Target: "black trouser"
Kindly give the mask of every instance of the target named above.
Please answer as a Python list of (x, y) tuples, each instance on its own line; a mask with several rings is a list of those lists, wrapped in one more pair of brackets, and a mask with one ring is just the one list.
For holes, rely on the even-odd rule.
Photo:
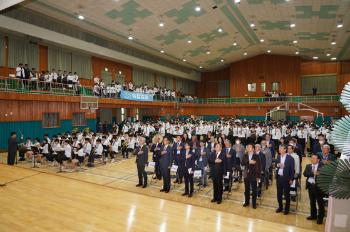
[[(232, 181), (232, 171), (229, 172), (229, 176), (228, 180), (227, 178), (224, 178), (224, 181), (225, 191), (231, 191)], [(227, 173), (228, 172), (224, 173), (227, 174)]]
[[(280, 142), (278, 139), (273, 139), (274, 143), (274, 150), (275, 152), (278, 151)], [(275, 154), (272, 154), (272, 158), (275, 159)]]
[(145, 170), (145, 165), (137, 165), (138, 174), (139, 184), (142, 185), (146, 186), (147, 184), (147, 174)]
[(306, 144), (305, 140), (307, 139), (303, 138), (298, 138), (297, 140), (298, 142), (301, 146), (301, 150), (302, 156), (304, 156), (305, 146), (305, 142)]
[(285, 178), (278, 176), (277, 177), (276, 185), (277, 187), (277, 197), (278, 201), (279, 209), (283, 209), (283, 205), (282, 201), (283, 199), (282, 195), (284, 195), (286, 202), (285, 207), (285, 211), (289, 211), (290, 205), (290, 189), (289, 180), (286, 180)]
[(15, 152), (10, 152), (9, 154), (8, 152), (7, 163), (9, 165), (14, 165), (15, 163), (15, 161), (17, 153)]
[(162, 176), (160, 168), (160, 164), (159, 161), (156, 161), (155, 164), (155, 171), (156, 177), (160, 180)]
[(86, 157), (83, 156), (77, 156), (77, 158), (79, 162), (79, 164), (82, 164), (84, 162), (84, 158)]
[(255, 178), (255, 180), (251, 180), (247, 178), (244, 178), (245, 192), (244, 191), (245, 199), (245, 203), (248, 204), (249, 204), (250, 198), (250, 190), (252, 190), (252, 205), (255, 206), (256, 206), (257, 190), (257, 182)]
[[(324, 205), (323, 194), (321, 190), (315, 187), (317, 186), (313, 185), (308, 187), (309, 198), (310, 200), (310, 216), (317, 218), (321, 220), (324, 218), (325, 209)], [(316, 203), (317, 201), (318, 209), (318, 215), (317, 212)]]
[(123, 146), (122, 151), (123, 158), (128, 158), (129, 152), (129, 148), (124, 147)]
[(100, 155), (99, 155), (91, 153), (88, 158), (88, 162), (90, 163), (94, 163), (94, 159), (102, 156)]
[[(222, 172), (215, 170), (214, 171), (212, 178), (213, 180), (214, 199), (214, 200), (219, 201), (223, 200), (222, 199), (223, 189), (223, 176)], [(213, 168), (215, 169), (215, 167)]]
[(182, 181), (185, 174), (186, 176), (186, 171), (184, 165), (185, 164), (180, 164), (178, 165), (177, 174), (176, 181), (179, 181), (177, 182), (182, 183)]
[(185, 193), (193, 194), (191, 193), (193, 193), (194, 185), (193, 178), (193, 174), (189, 174), (187, 170), (186, 170), (184, 174), (185, 186)]
[(160, 167), (163, 180), (163, 190), (168, 191), (170, 191), (170, 169), (167, 167)]

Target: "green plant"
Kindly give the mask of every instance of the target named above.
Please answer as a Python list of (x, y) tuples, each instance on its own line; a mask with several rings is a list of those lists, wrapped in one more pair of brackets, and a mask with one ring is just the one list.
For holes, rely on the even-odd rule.
[(327, 165), (324, 165), (320, 170), (320, 174), (317, 179), (317, 184), (323, 192), (328, 194), (337, 199), (350, 199), (350, 161), (347, 159), (340, 159), (335, 161), (334, 161)]

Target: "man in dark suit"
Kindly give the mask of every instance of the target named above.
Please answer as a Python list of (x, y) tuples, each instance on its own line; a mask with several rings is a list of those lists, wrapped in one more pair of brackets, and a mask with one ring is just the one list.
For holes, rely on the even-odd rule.
[(245, 202), (242, 207), (246, 207), (249, 206), (250, 196), (250, 191), (252, 188), (252, 204), (254, 209), (256, 209), (257, 187), (257, 180), (261, 178), (261, 163), (259, 155), (254, 152), (254, 145), (250, 143), (250, 144), (247, 145), (246, 150), (247, 148), (247, 152), (243, 157), (242, 162), (242, 166), (244, 166), (243, 174), (244, 178), (245, 190), (244, 194), (245, 196)]
[(218, 142), (215, 146), (214, 152), (211, 153), (208, 162), (213, 165), (212, 166), (212, 174), (211, 174), (213, 182), (213, 190), (214, 196), (211, 202), (217, 202), (217, 204), (221, 204), (222, 200), (223, 188), (223, 176), (224, 170), (225, 154), (222, 150), (222, 146)]
[(232, 179), (233, 167), (235, 166), (236, 156), (236, 152), (232, 147), (231, 141), (227, 139), (224, 141), (225, 145), (225, 150), (224, 150), (226, 158), (225, 160), (224, 167), (224, 174), (226, 177), (228, 172), (229, 173), (228, 178), (225, 178), (224, 181), (225, 188), (224, 191), (228, 191), (231, 192)]
[(181, 184), (182, 182), (185, 170), (184, 166), (185, 162), (184, 145), (181, 141), (181, 136), (177, 135), (176, 140), (173, 144), (172, 151), (173, 149), (173, 154), (174, 164), (178, 166), (177, 172), (176, 179), (174, 183), (178, 183)]
[(289, 214), (290, 202), (290, 186), (293, 182), (294, 178), (294, 162), (293, 158), (286, 153), (287, 149), (286, 145), (282, 143), (279, 147), (279, 155), (276, 160), (276, 175), (277, 197), (279, 206), (277, 210), (276, 209), (276, 213), (282, 212), (283, 210), (282, 195), (284, 195), (286, 202), (284, 211), (284, 215), (285, 215)]
[(144, 137), (140, 137), (139, 140), (139, 146), (135, 149), (134, 153), (136, 156), (136, 162), (137, 166), (139, 183), (135, 186), (138, 187), (142, 186), (144, 188), (148, 187), (147, 186), (147, 174), (145, 170), (145, 166), (147, 165), (148, 161), (148, 148), (146, 144), (145, 143), (145, 139)]
[[(322, 168), (323, 164), (320, 160), (319, 156), (315, 154), (314, 153), (311, 157), (311, 164), (306, 165), (303, 175), (307, 178), (306, 183), (306, 188), (308, 191), (310, 203), (310, 216), (306, 218), (308, 219), (306, 220), (317, 220), (317, 224), (323, 224), (324, 212), (325, 214), (324, 199), (323, 201), (324, 194), (321, 189), (317, 186), (317, 177), (319, 174), (319, 170)], [(316, 201), (318, 205), (318, 213), (317, 215)]]
[(161, 180), (160, 164), (159, 161), (161, 156), (160, 152), (161, 153), (162, 146), (161, 142), (160, 137), (156, 137), (155, 140), (156, 140), (154, 144), (152, 144), (151, 151), (153, 153), (152, 158), (154, 163), (155, 161), (155, 171), (156, 177), (155, 175), (154, 179), (158, 179)]
[(208, 165), (208, 157), (210, 153), (208, 148), (205, 147), (205, 141), (201, 140), (200, 143), (200, 147), (199, 152), (200, 154), (198, 158), (197, 156), (197, 163), (198, 167), (201, 171), (202, 175), (201, 181), (199, 184), (199, 185), (203, 185), (203, 187), (206, 187), (207, 185), (207, 180), (206, 169)]
[(275, 144), (273, 140), (271, 140), (271, 136), (270, 134), (266, 134), (265, 137), (267, 147), (270, 149), (273, 161), (275, 158)]
[(8, 151), (7, 164), (10, 165), (14, 165), (15, 163), (16, 158), (17, 154), (17, 148), (18, 146), (17, 141), (17, 137), (16, 132), (12, 132), (10, 138), (8, 140)]
[(172, 158), (172, 149), (170, 145), (168, 144), (170, 143), (169, 138), (165, 137), (164, 136), (163, 142), (163, 146), (161, 151), (160, 164), (160, 170), (162, 175), (163, 181), (163, 188), (159, 191), (168, 193), (170, 190), (170, 167), (171, 169), (173, 159)]

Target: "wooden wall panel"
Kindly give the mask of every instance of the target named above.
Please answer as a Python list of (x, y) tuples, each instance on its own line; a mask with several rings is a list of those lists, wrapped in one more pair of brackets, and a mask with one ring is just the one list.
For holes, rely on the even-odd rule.
[(310, 61), (303, 61), (301, 64), (300, 68), (301, 76), (306, 75), (329, 74), (332, 73), (339, 73), (340, 71), (340, 63), (338, 62), (330, 62)]
[(0, 76), (3, 77), (8, 77), (10, 73), (11, 74), (15, 74), (15, 68), (1, 67), (0, 68)]
[(91, 59), (93, 75), (94, 77), (97, 76), (101, 77), (101, 72), (107, 67), (110, 72), (111, 70), (112, 75), (112, 79), (115, 80), (116, 75), (120, 69), (125, 77), (125, 81), (132, 81), (132, 68), (131, 66), (112, 61), (96, 57), (92, 57)]
[(217, 81), (222, 80), (229, 80), (230, 78), (230, 69), (229, 67), (217, 71), (211, 72), (206, 72), (202, 73), (201, 80), (202, 81), (197, 84), (197, 96), (201, 98), (213, 98), (218, 97), (218, 85)]
[(342, 61), (344, 62), (340, 62), (340, 67), (341, 65), (340, 70), (341, 68), (341, 74), (350, 74), (350, 61)]
[(48, 69), (48, 47), (43, 45), (39, 45), (39, 69), (40, 73), (42, 71), (47, 71)]
[[(280, 91), (296, 95), (300, 95), (300, 63), (301, 61), (299, 57), (274, 55), (261, 55), (231, 64), (230, 69), (230, 85), (231, 97), (239, 97), (246, 96), (259, 97), (265, 95), (261, 90), (260, 84), (266, 82), (266, 91), (271, 91), (273, 81), (274, 82), (280, 82)], [(247, 87), (249, 83), (256, 83), (256, 92), (249, 92)]]

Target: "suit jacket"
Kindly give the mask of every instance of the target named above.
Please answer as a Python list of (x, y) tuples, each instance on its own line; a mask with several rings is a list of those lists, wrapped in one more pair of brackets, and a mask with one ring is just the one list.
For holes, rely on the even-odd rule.
[(294, 179), (294, 160), (290, 155), (286, 154), (285, 153), (286, 158), (285, 159), (283, 171), (283, 176), (279, 176), (278, 173), (280, 168), (278, 167), (277, 166), (281, 161), (281, 157), (279, 154), (276, 160), (276, 180), (278, 178), (283, 178), (284, 181), (289, 181)]
[(153, 153), (152, 157), (154, 162), (159, 162), (161, 156), (160, 153), (161, 148), (162, 150), (162, 145), (160, 142), (157, 146), (157, 144), (153, 144), (151, 148), (151, 152)]
[(172, 156), (172, 149), (171, 145), (168, 145), (166, 149), (165, 146), (162, 146), (161, 153), (164, 151), (165, 151), (165, 154), (161, 154), (160, 160), (159, 161), (161, 170), (162, 169), (166, 169), (170, 167), (171, 167), (173, 159)]
[(241, 165), (244, 166), (244, 171), (247, 179), (253, 181), (261, 177), (261, 163), (259, 155), (254, 153), (252, 156), (252, 160), (256, 161), (256, 163), (254, 164), (249, 164), (249, 155), (247, 154), (244, 155), (242, 161)]
[(224, 172), (224, 167), (226, 156), (224, 151), (221, 151), (221, 152), (218, 157), (218, 158), (222, 160), (222, 162), (220, 163), (215, 163), (216, 157), (217, 155), (215, 151), (211, 153), (208, 160), (208, 163), (212, 165), (212, 171), (213, 175), (220, 176), (222, 176)]
[(185, 171), (188, 172), (188, 168), (189, 169), (191, 168), (193, 172), (195, 169), (195, 155), (190, 149), (189, 153), (191, 156), (191, 157), (186, 159), (186, 151), (185, 154), (185, 162), (184, 167), (185, 165)]
[[(236, 157), (236, 152), (232, 147), (227, 151), (228, 148), (224, 148), (223, 150), (224, 152), (226, 157), (225, 162), (225, 173), (228, 172), (232, 172), (234, 165), (235, 167)], [(230, 156), (232, 157), (227, 157)]]
[(199, 150), (199, 156), (197, 158), (197, 163), (199, 168), (202, 169), (208, 165), (208, 159), (211, 152), (210, 153), (209, 149), (204, 147), (203, 149), (203, 153), (205, 153), (205, 155), (201, 155), (201, 147)]
[[(315, 186), (315, 184), (313, 184), (309, 183), (308, 181), (310, 177), (314, 177), (315, 179), (315, 183), (316, 183), (317, 179), (317, 175), (316, 177), (312, 171), (312, 164), (307, 164), (305, 168), (303, 173), (304, 177), (308, 178), (306, 180), (306, 189), (310, 188)], [(317, 170), (318, 171), (322, 168), (323, 164), (322, 162), (319, 162)]]
[[(148, 162), (148, 146), (145, 144), (144, 144), (141, 149), (141, 146), (139, 146), (135, 149), (134, 153), (136, 156), (136, 162), (138, 166), (145, 166)], [(140, 155), (139, 152), (142, 152)]]
[(323, 160), (335, 161), (336, 159), (336, 158), (333, 154), (329, 153), (327, 159), (323, 159), (323, 154), (324, 153), (320, 152), (316, 154), (319, 156), (320, 160), (321, 163)]
[(173, 144), (172, 148), (174, 163), (177, 165), (184, 165), (185, 158), (185, 154), (184, 145), (181, 141), (179, 146), (183, 147), (182, 148), (178, 150), (177, 147), (178, 149), (178, 144), (176, 143)]
[(272, 144), (271, 145), (271, 147), (269, 147), (269, 148), (271, 152), (272, 157), (275, 157), (275, 144), (273, 140), (271, 140), (270, 139), (269, 144), (266, 145)]

